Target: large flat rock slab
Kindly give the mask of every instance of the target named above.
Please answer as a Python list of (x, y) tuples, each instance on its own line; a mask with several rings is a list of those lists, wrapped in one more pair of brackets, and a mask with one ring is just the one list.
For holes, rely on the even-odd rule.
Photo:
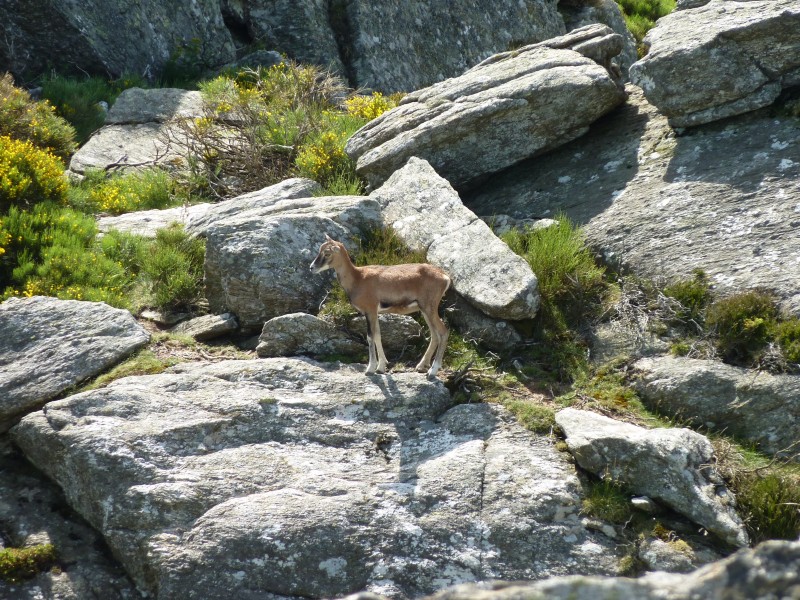
[(5, 431), (24, 414), (34, 410), (71, 387), (105, 370), (147, 344), (151, 336), (136, 321), (128, 311), (114, 308), (103, 303), (67, 300), (39, 296), (28, 298), (11, 298), (0, 304), (0, 432)]
[(598, 122), (586, 136), (552, 153), (523, 163), (494, 178), (491, 183), (463, 196), (465, 204), (480, 215), (506, 213), (519, 218), (549, 217), (561, 210), (584, 227), (590, 244), (604, 260), (617, 268), (644, 277), (666, 280), (690, 278), (694, 269), (705, 270), (716, 290), (723, 295), (755, 288), (773, 289), (786, 310), (800, 315), (800, 210), (800, 133), (796, 118), (767, 109), (689, 130), (677, 137), (664, 118), (633, 85), (627, 104)]
[(528, 432), (501, 408), (479, 404), (454, 406), (443, 384), (412, 372), (364, 379), (362, 368), (293, 359), (266, 359), (178, 365), (164, 374), (120, 379), (103, 389), (76, 394), (24, 419), (13, 431), (14, 440), (30, 460), (63, 488), (68, 502), (101, 533), (139, 587), (155, 598), (243, 598), (336, 597), (365, 589), (394, 598), (415, 598), (453, 584), (493, 579), (539, 579), (558, 574), (615, 574), (620, 554), (612, 540), (586, 529), (580, 518), (581, 490), (574, 468), (548, 438)]
[(225, 217), (235, 215), (261, 207), (273, 206), (282, 200), (311, 197), (320, 189), (320, 185), (312, 180), (301, 178), (291, 178), (271, 186), (230, 199), (214, 203), (201, 203), (170, 208), (131, 212), (116, 216), (100, 217), (97, 222), (100, 232), (105, 233), (112, 229), (144, 236), (150, 238), (155, 237), (157, 231), (174, 223), (182, 224), (188, 233), (202, 236), (210, 224)]
[(380, 205), (383, 223), (391, 227), (411, 249), (425, 252), (430, 263), (443, 269), (451, 277), (453, 289), (471, 304), (489, 316), (501, 319), (519, 320), (534, 317), (539, 305), (538, 282), (528, 263), (514, 252), (494, 234), (487, 224), (464, 206), (455, 190), (424, 159), (412, 158), (382, 186), (369, 196)]
[(772, 104), (784, 89), (800, 84), (800, 5), (794, 0), (713, 0), (702, 6), (676, 11), (660, 19), (643, 40), (650, 47), (647, 55), (630, 68), (631, 81), (642, 87), (647, 98), (677, 127), (694, 126), (754, 110)]
[(577, 30), (565, 36), (491, 57), (460, 76), (408, 94), (398, 107), (373, 120), (351, 137), (346, 146), (347, 154), (357, 161), (357, 170), (375, 189), (413, 156), (425, 159), (456, 188), (582, 136), (592, 122), (622, 102), (624, 98), (621, 88), (605, 67), (622, 48), (622, 38), (606, 26), (596, 25)]

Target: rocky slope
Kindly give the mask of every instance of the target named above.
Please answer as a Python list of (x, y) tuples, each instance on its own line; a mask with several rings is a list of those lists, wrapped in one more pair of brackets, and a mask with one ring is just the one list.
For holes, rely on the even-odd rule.
[[(344, 331), (314, 317), (332, 282), (307, 267), (326, 233), (349, 242), (375, 226), (391, 225), (405, 241), (453, 275), (453, 295), (444, 302), (450, 325), (495, 347), (508, 349), (523, 340), (514, 323), (534, 316), (539, 302), (536, 276), (510, 253), (479, 216), (526, 222), (563, 211), (583, 226), (596, 253), (610, 264), (648, 278), (685, 278), (696, 267), (724, 294), (766, 286), (779, 296), (788, 314), (800, 314), (800, 127), (791, 91), (800, 59), (795, 35), (796, 9), (783, 1), (685, 3), (649, 35), (651, 56), (632, 68), (644, 90), (630, 84), (623, 99), (616, 64), (625, 39), (598, 26), (487, 59), (464, 76), (412, 94), (395, 112), (358, 134), (403, 151), (381, 160), (368, 197), (311, 198), (317, 186), (307, 180), (294, 180), (215, 205), (126, 216), (101, 222), (111, 227), (147, 232), (175, 220), (206, 240), (206, 291), (212, 312), (226, 331), (261, 332), (258, 354), (269, 358), (183, 363), (162, 374), (123, 378), (106, 387), (70, 394), (72, 388), (146, 343), (148, 335), (129, 314), (97, 304), (32, 297), (0, 305), (0, 428), (19, 423), (0, 439), (0, 546), (53, 542), (62, 550), (57, 569), (18, 585), (0, 583), (0, 595), (11, 598), (794, 598), (799, 594), (799, 542), (773, 541), (694, 569), (749, 542), (734, 498), (712, 465), (715, 460), (709, 439), (686, 429), (644, 429), (589, 412), (567, 409), (556, 415), (565, 442), (526, 430), (499, 404), (458, 404), (442, 382), (404, 371), (364, 378), (362, 367), (278, 355), (331, 352), (357, 353), (363, 348), (354, 324)], [(216, 41), (225, 48), (253, 34), (302, 42), (315, 61), (331, 55), (357, 79), (379, 71), (393, 86), (414, 77), (414, 88), (461, 72), (451, 57), (476, 62), (497, 40), (482, 30), (473, 31), (474, 46), (450, 53), (471, 30), (454, 28), (456, 41), (420, 70), (412, 52), (407, 63), (384, 69), (386, 55), (422, 44), (436, 29), (427, 20), (412, 30), (437, 3), (410, 3), (381, 26), (367, 3), (268, 3), (255, 0), (193, 3), (191, 11), (219, 11), (203, 23), (224, 29)], [(672, 359), (658, 339), (634, 365), (634, 384), (647, 404), (699, 427), (727, 429), (770, 453), (786, 456), (800, 435), (796, 374), (776, 377), (696, 359)], [(588, 473), (613, 478), (640, 495), (634, 505), (659, 512), (689, 539), (702, 532), (703, 543), (648, 539), (631, 550), (623, 526), (581, 514), (591, 487)], [(128, 94), (117, 110), (133, 116), (107, 127), (165, 127), (196, 96), (182, 92)], [(76, 37), (74, 48), (88, 63), (107, 70), (145, 58), (101, 48), (107, 34), (75, 33), (79, 20), (59, 20), (60, 35)], [(679, 110), (675, 74), (699, 72), (705, 49), (743, 60), (748, 67), (719, 69), (730, 86), (698, 75)], [(533, 11), (539, 30), (519, 42), (565, 33), (552, 3), (519, 2), (496, 19)], [(40, 2), (0, 6), (0, 14), (30, 40)], [(669, 50), (675, 27), (694, 39), (707, 40), (686, 53)], [(788, 89), (774, 107), (752, 102), (752, 90)], [(626, 557), (653, 571), (636, 580), (618, 577)], [(541, 145), (523, 143), (512, 134), (523, 114)], [(130, 9), (109, 26), (134, 27), (140, 8)], [(420, 117), (410, 130), (388, 125), (409, 111)], [(124, 133), (97, 159), (116, 161)], [(396, 350), (417, 333), (399, 323)], [(479, 112), (509, 102), (523, 113)], [(442, 109), (454, 118), (430, 134)], [(570, 2), (575, 26), (586, 6)], [(492, 121), (471, 120), (470, 106)], [(169, 2), (149, 14), (160, 20)]]

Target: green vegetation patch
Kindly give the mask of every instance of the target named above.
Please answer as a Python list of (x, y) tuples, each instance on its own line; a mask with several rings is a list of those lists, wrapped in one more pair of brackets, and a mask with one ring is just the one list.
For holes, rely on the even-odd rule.
[(769, 458), (753, 450), (743, 447), (720, 436), (715, 436), (712, 440), (717, 461), (716, 467), (725, 479), (736, 498), (738, 511), (745, 523), (752, 542), (756, 543), (769, 539), (781, 539), (794, 540), (800, 536), (800, 466), (785, 459)]
[(115, 306), (126, 306), (125, 290), (130, 281), (130, 276), (121, 265), (105, 256), (99, 249), (96, 239), (97, 230), (94, 218), (66, 207), (45, 202), (37, 204), (28, 212), (12, 206), (7, 215), (0, 217), (0, 287), (3, 299), (12, 296), (45, 295), (68, 299), (103, 301)]
[(604, 268), (597, 264), (591, 251), (586, 247), (583, 231), (564, 214), (558, 214), (555, 225), (541, 229), (528, 228), (523, 230), (513, 229), (501, 237), (514, 252), (526, 259), (538, 280), (541, 303), (538, 318), (541, 331), (552, 334), (562, 334), (596, 313), (602, 304), (602, 299), (607, 289)]
[(637, 42), (638, 53), (640, 58), (646, 54), (646, 47), (641, 43), (647, 32), (655, 26), (655, 22), (660, 18), (674, 11), (676, 7), (676, 0), (616, 0), (621, 9), (627, 27)]
[(718, 350), (723, 359), (734, 364), (749, 365), (757, 361), (769, 341), (778, 316), (774, 298), (771, 294), (760, 291), (750, 291), (714, 301), (708, 309), (706, 317), (707, 326), (715, 337)]
[(609, 479), (592, 479), (584, 489), (585, 496), (582, 502), (581, 512), (585, 515), (616, 524), (624, 524), (632, 518), (632, 509), (630, 501), (630, 494), (620, 485)]
[[(12, 207), (6, 216), (0, 217), (0, 286), (2, 297), (44, 295), (68, 299), (103, 301), (113, 306), (132, 309), (151, 306), (164, 310), (188, 308), (202, 295), (203, 266), (205, 246), (203, 240), (190, 238), (179, 226), (159, 231), (154, 241), (129, 234), (111, 232), (98, 241), (95, 218), (69, 208), (41, 202), (28, 212)], [(139, 298), (135, 307), (130, 298), (138, 293)]]
[(693, 273), (693, 277), (689, 279), (676, 281), (664, 287), (664, 294), (676, 300), (680, 304), (674, 319), (680, 322), (695, 322), (700, 328), (704, 323), (706, 310), (713, 298), (710, 282), (706, 272), (697, 268)]
[(345, 84), (339, 79), (317, 67), (284, 62), (268, 68), (248, 69), (227, 73), (198, 85), (205, 99), (206, 113), (203, 117), (182, 121), (180, 136), (187, 141), (193, 158), (190, 165), (195, 188), (214, 196), (229, 196), (255, 190), (293, 176), (303, 176), (317, 180), (324, 188), (323, 195), (354, 194), (363, 192), (363, 184), (355, 172), (355, 164), (343, 151), (347, 139), (370, 119), (396, 104), (397, 99), (376, 94), (370, 97), (353, 96), (343, 103), (348, 94)]
[(505, 407), (515, 415), (520, 424), (529, 430), (536, 433), (545, 434), (550, 434), (555, 426), (555, 412), (553, 408), (533, 401), (517, 400), (511, 400), (503, 403)]
[(122, 91), (131, 87), (147, 87), (146, 82), (138, 76), (127, 76), (114, 80), (105, 79), (100, 77), (66, 77), (54, 74), (42, 78), (42, 97), (53, 106), (56, 113), (74, 127), (78, 144), (81, 145), (87, 141), (92, 134), (105, 123), (105, 110), (100, 106), (100, 102), (106, 102), (110, 107)]
[(179, 205), (181, 201), (177, 194), (176, 183), (167, 172), (161, 169), (144, 169), (110, 176), (102, 171), (90, 170), (81, 182), (71, 185), (67, 193), (67, 201), (73, 207), (86, 213), (105, 213), (115, 215), (142, 210), (161, 209)]
[(0, 549), (0, 578), (10, 583), (18, 583), (48, 569), (53, 565), (56, 559), (56, 552), (53, 544), (42, 544), (24, 548), (10, 548)]
[(27, 140), (38, 148), (49, 152), (65, 163), (76, 150), (75, 131), (67, 121), (57, 115), (53, 106), (46, 102), (38, 102), (33, 100), (27, 91), (15, 86), (10, 74), (0, 77), (0, 136), (8, 136), (17, 140)]
[(149, 305), (165, 311), (188, 309), (202, 297), (203, 268), (205, 253), (205, 241), (199, 238), (193, 238), (185, 233), (182, 226), (173, 226), (158, 231), (155, 239), (140, 258), (140, 276), (149, 284), (152, 298)]

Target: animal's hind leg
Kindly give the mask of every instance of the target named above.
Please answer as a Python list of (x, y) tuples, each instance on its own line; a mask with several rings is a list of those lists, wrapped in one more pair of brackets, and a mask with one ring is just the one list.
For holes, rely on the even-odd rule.
[(426, 312), (422, 311), (422, 314), (430, 331), (431, 337), (430, 342), (426, 351), (422, 358), (416, 367), (416, 372), (425, 372), (429, 370), (431, 366), (431, 361), (437, 349), (439, 341), (439, 337), (436, 332)]
[(388, 362), (382, 344), (380, 329), (379, 319), (376, 314), (373, 335), (373, 340), (375, 347), (378, 361), (377, 370), (378, 373), (386, 373)]
[(434, 362), (426, 374), (430, 377), (435, 377), (442, 365), (444, 352), (445, 352), (449, 335), (449, 331), (439, 316), (438, 312), (434, 312), (431, 319), (432, 323), (431, 332), (432, 338), (437, 337), (437, 345)]

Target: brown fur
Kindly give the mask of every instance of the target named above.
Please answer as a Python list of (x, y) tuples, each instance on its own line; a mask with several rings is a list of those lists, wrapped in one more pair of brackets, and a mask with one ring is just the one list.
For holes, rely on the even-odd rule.
[(372, 265), (358, 268), (352, 262), (344, 245), (327, 236), (311, 266), (312, 272), (317, 273), (329, 268), (334, 270), (351, 303), (367, 320), (370, 358), (366, 373), (385, 372), (387, 364), (381, 341), (378, 313), (410, 314), (419, 310), (423, 315), (431, 331), (431, 341), (425, 354), (417, 367), (417, 371), (428, 371), (428, 376), (435, 376), (441, 364), (449, 332), (439, 316), (438, 307), (451, 282), (449, 277), (441, 270), (429, 264), (405, 264), (389, 266)]

